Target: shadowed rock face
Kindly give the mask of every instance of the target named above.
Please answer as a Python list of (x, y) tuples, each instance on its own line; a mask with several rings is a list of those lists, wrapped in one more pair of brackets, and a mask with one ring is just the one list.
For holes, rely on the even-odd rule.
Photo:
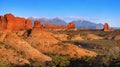
[(15, 16), (11, 14), (7, 14), (3, 16), (0, 16), (0, 30), (7, 30), (5, 29), (15, 31), (23, 29), (32, 29), (32, 22), (30, 20), (23, 18), (19, 17), (15, 17)]
[(6, 29), (6, 23), (4, 22), (5, 20), (4, 16), (0, 16), (0, 30), (2, 30)]
[(27, 19), (26, 18), (25, 25), (25, 29), (32, 29), (32, 24), (31, 20)]
[(108, 23), (105, 23), (104, 26), (104, 31), (109, 31), (109, 27)]

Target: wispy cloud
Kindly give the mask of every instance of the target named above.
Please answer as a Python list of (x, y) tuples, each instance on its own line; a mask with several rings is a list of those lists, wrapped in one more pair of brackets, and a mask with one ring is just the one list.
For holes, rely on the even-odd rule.
[(78, 20), (86, 20), (82, 17), (78, 16), (66, 16), (68, 17), (64, 17), (64, 19), (69, 21)]
[(88, 17), (76, 16), (68, 16), (63, 18), (65, 19), (63, 20), (69, 21), (73, 21), (80, 20), (83, 21), (81, 20), (93, 21), (97, 21), (105, 19), (106, 18), (100, 18), (92, 17)]

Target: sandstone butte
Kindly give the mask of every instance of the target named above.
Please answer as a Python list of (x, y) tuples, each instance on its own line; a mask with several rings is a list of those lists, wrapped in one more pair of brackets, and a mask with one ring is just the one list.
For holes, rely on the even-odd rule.
[(104, 31), (109, 31), (109, 27), (108, 23), (105, 23), (104, 26)]
[(3, 16), (0, 16), (0, 30), (7, 30), (5, 29), (10, 30), (14, 30), (15, 31), (25, 29), (32, 29), (32, 24), (31, 20), (23, 18), (17, 17), (15, 17), (15, 16), (11, 14), (7, 14)]
[(54, 29), (61, 29), (59, 30), (66, 29), (75, 29), (75, 25), (74, 22), (70, 22), (67, 26), (63, 25), (60, 26), (56, 24), (52, 24), (48, 23), (44, 24), (44, 27), (42, 23), (42, 22), (36, 20), (34, 21), (34, 25), (32, 28), (32, 21), (31, 20), (19, 17), (15, 17), (14, 15), (10, 14), (5, 14), (4, 16), (0, 16), (0, 30), (7, 30), (5, 29), (15, 31), (21, 30), (25, 30), (28, 29), (26, 30), (34, 28), (47, 29), (53, 30)]

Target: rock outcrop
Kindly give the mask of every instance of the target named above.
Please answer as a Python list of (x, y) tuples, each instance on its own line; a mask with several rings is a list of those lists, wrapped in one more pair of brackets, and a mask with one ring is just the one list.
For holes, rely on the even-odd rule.
[(52, 29), (59, 29), (59, 26), (57, 24), (53, 24), (52, 27)]
[(36, 20), (35, 22), (34, 20), (34, 27), (32, 28), (43, 28), (42, 22)]
[(32, 29), (32, 22), (28, 19), (23, 18), (19, 17), (15, 17), (15, 16), (11, 14), (7, 14), (3, 16), (0, 16), (0, 30), (7, 30), (5, 29), (9, 30), (14, 31), (25, 29)]
[(59, 43), (58, 42), (58, 40), (53, 37), (52, 34), (52, 33), (44, 31), (45, 30), (38, 31), (38, 29), (33, 29), (31, 32), (31, 33), (27, 39), (26, 39), (31, 45), (35, 45), (39, 44), (44, 45), (51, 45)]
[(67, 25), (67, 29), (75, 29), (75, 25), (74, 22), (71, 22)]
[(51, 29), (51, 24), (49, 23), (45, 23), (44, 28), (47, 29)]
[(109, 27), (108, 23), (105, 23), (104, 26), (104, 31), (109, 31)]
[(0, 30), (2, 30), (6, 29), (7, 25), (6, 27), (7, 23), (4, 22), (5, 20), (4, 16), (0, 16)]
[(65, 25), (61, 25), (60, 28), (61, 29), (66, 29), (67, 27)]
[(41, 62), (51, 61), (52, 59), (49, 57), (43, 54), (36, 49), (32, 47), (32, 46), (22, 39), (13, 33), (8, 33), (5, 39), (5, 43), (18, 51), (23, 51), (25, 54), (27, 58), (31, 58), (33, 60)]
[(110, 32), (108, 31), (114, 31), (114, 29), (109, 27), (109, 25), (110, 24), (106, 23), (105, 22), (103, 30), (106, 31)]
[[(15, 16), (11, 14), (7, 14), (3, 16), (0, 16), (0, 30), (4, 30), (7, 29), (13, 31), (23, 30), (28, 29), (26, 30), (31, 29), (32, 29), (32, 21), (31, 20), (19, 17), (15, 17)], [(44, 27), (42, 23), (42, 22), (36, 20), (35, 22), (34, 20), (34, 24), (33, 28), (38, 29), (54, 30), (62, 30), (69, 29), (67, 30), (71, 29), (75, 29), (75, 25), (74, 22), (70, 22), (67, 26), (63, 25), (60, 26), (56, 24), (52, 24), (48, 23), (44, 24)]]

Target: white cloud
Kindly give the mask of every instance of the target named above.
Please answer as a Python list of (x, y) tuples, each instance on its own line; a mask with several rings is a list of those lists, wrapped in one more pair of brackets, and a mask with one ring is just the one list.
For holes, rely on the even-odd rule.
[(79, 16), (68, 16), (63, 19), (70, 21), (73, 20), (71, 21), (76, 20), (84, 20), (84, 18)]
[(76, 16), (68, 16), (63, 18), (65, 19), (63, 20), (69, 21), (67, 22), (72, 21), (81, 20), (81, 21), (85, 20), (89, 21), (93, 21), (94, 22), (104, 20), (106, 18), (100, 18), (92, 17), (88, 17)]

